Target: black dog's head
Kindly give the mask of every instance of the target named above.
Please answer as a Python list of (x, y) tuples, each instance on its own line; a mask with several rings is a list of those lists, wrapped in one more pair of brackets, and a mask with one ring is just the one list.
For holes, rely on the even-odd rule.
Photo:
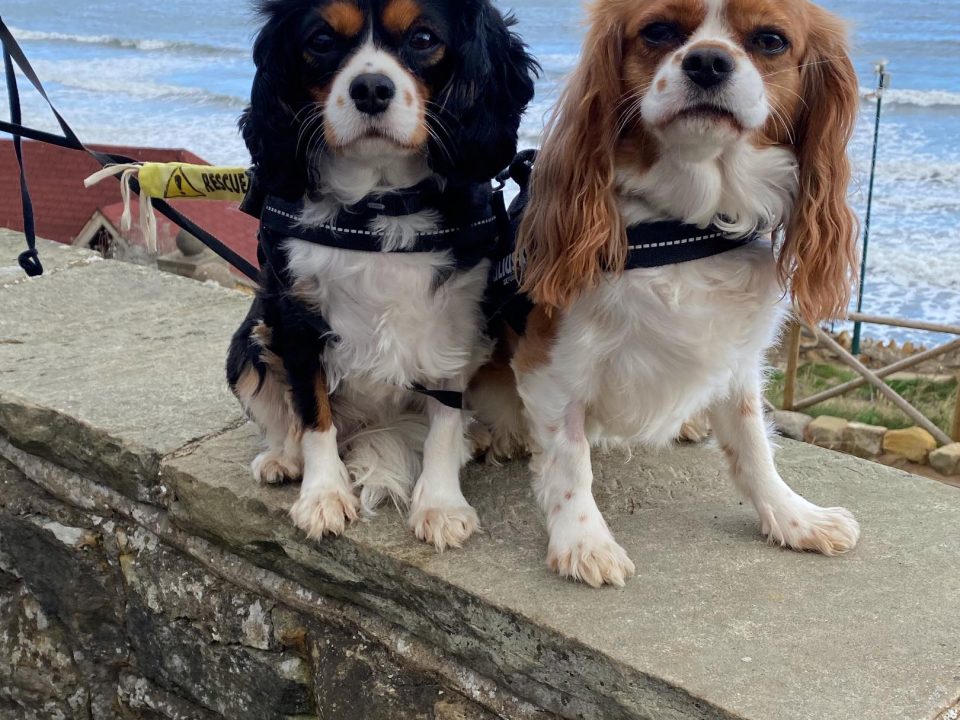
[(490, 179), (513, 159), (521, 116), (533, 94), (533, 78), (538, 67), (511, 29), (512, 19), (503, 17), (488, 0), (264, 0), (260, 9), (266, 20), (253, 49), (257, 71), (250, 105), (239, 123), (263, 191), (293, 199), (309, 190), (310, 167), (320, 153), (425, 155), (433, 171), (455, 182), (482, 182)]

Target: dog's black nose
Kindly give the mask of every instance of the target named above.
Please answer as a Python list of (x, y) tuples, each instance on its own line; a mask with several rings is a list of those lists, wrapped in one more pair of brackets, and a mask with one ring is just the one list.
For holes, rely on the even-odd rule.
[(704, 89), (710, 89), (726, 81), (735, 69), (735, 62), (733, 57), (724, 50), (716, 48), (702, 48), (693, 50), (687, 54), (682, 63), (682, 69), (693, 82)]
[(392, 80), (383, 74), (363, 74), (354, 79), (350, 87), (350, 95), (359, 111), (369, 115), (377, 115), (386, 111), (396, 93), (396, 87)]

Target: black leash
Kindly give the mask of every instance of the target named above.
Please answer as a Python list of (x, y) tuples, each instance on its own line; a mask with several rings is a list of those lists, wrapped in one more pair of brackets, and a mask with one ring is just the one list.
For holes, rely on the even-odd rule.
[[(35, 221), (32, 200), (30, 195), (24, 166), (21, 137), (15, 136), (13, 142), (19, 168), (19, 175), (24, 231), (27, 244), (27, 250), (18, 256), (18, 264), (29, 277), (38, 277), (44, 272), (36, 247)], [(12, 123), (19, 125), (22, 121), (19, 93), (15, 72), (11, 55), (4, 42), (3, 53), (4, 65), (9, 97), (10, 115)]]
[[(10, 122), (0, 121), (0, 131), (12, 135), (20, 169), (20, 182), (24, 221), (24, 234), (29, 248), (19, 257), (19, 263), (28, 275), (37, 276), (44, 272), (36, 248), (35, 223), (22, 154), (22, 137), (68, 149), (86, 152), (102, 166), (135, 163), (133, 159), (120, 155), (92, 150), (85, 146), (53, 104), (33, 68), (7, 26), (0, 16), (0, 40), (2, 44), (10, 105)], [(233, 250), (162, 200), (154, 199), (153, 205), (162, 215), (196, 237), (220, 257), (255, 282), (259, 281), (259, 270)], [(22, 126), (22, 114), (14, 67), (15, 63), (51, 109), (63, 133), (61, 136)], [(140, 194), (140, 184), (133, 179), (130, 184), (135, 193)]]

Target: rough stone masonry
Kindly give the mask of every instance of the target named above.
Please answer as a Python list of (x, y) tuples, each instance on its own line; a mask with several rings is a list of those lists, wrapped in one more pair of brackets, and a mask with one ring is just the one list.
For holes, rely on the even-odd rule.
[(258, 488), (246, 470), (257, 444), (221, 378), (225, 346), (249, 300), (242, 295), (46, 243), (40, 247), (49, 273), (29, 282), (12, 265), (22, 238), (0, 232), (0, 719), (271, 720), (285, 718), (481, 719), (509, 718), (829, 720), (872, 719), (949, 720), (960, 714), (960, 490), (827, 451), (786, 441), (777, 460), (792, 484), (814, 501), (844, 504), (858, 515), (864, 530), (861, 546), (848, 557), (830, 559), (769, 548), (759, 535), (752, 509), (739, 504), (712, 449), (702, 445), (655, 455), (600, 454), (596, 462), (597, 497), (613, 529), (638, 565), (638, 576), (623, 589), (592, 590), (559, 580), (542, 565), (543, 534), (522, 465), (470, 468), (464, 485), (485, 526), (464, 550), (438, 555), (412, 538), (393, 509), (351, 529), (345, 538), (317, 543), (303, 537), (284, 516), (297, 488)]

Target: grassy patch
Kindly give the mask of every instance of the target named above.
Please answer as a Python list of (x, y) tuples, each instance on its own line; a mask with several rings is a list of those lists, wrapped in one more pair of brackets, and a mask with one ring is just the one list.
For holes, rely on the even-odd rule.
[[(873, 388), (868, 385), (803, 411), (813, 416), (830, 415), (844, 418), (854, 421), (896, 429), (910, 427), (916, 424)], [(917, 408), (935, 424), (949, 434), (951, 430), (958, 389), (957, 381), (941, 382), (926, 379), (888, 380), (892, 388)], [(799, 368), (796, 395), (798, 399), (808, 397), (859, 377), (854, 371), (839, 366), (823, 363), (808, 363)], [(782, 407), (784, 380), (784, 371), (777, 370), (771, 373), (766, 393), (769, 400), (777, 407)]]

